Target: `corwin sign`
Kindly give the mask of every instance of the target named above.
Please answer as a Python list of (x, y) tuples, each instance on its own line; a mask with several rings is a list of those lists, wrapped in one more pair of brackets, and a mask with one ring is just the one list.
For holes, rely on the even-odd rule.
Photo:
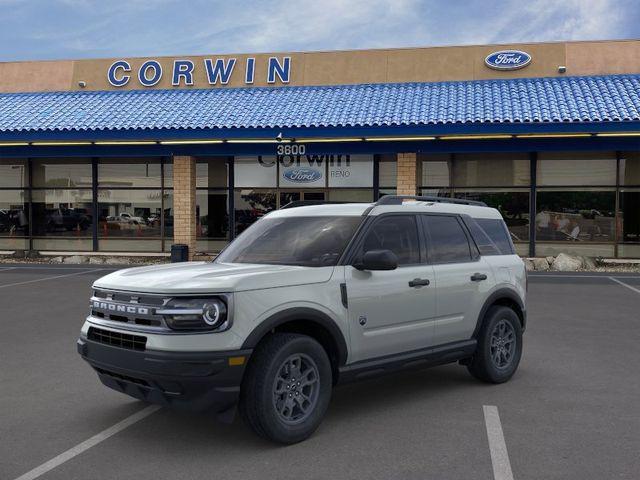
[[(237, 58), (222, 58), (212, 59), (208, 58), (203, 60), (203, 65), (199, 67), (191, 60), (185, 59), (177, 59), (173, 61), (170, 74), (172, 86), (194, 86), (194, 72), (197, 68), (204, 68), (208, 85), (224, 85), (228, 84), (235, 70), (242, 67), (237, 67)], [(113, 87), (122, 87), (130, 83), (131, 77), (135, 77), (143, 87), (153, 87), (161, 81), (164, 74), (162, 65), (158, 60), (150, 59), (141, 64), (136, 72), (132, 72), (132, 65), (126, 60), (118, 60), (112, 63), (107, 72), (107, 80)], [(291, 57), (286, 56), (281, 58), (275, 57), (269, 57), (267, 61), (267, 71), (266, 80), (267, 84), (275, 84), (278, 80), (284, 84), (290, 83), (291, 74)], [(244, 66), (243, 77), (244, 84), (249, 85), (254, 83), (256, 64), (256, 57), (248, 57)]]
[(514, 70), (526, 67), (531, 62), (532, 58), (529, 54), (523, 51), (513, 50), (504, 50), (490, 53), (485, 59), (485, 64), (490, 68), (497, 70)]

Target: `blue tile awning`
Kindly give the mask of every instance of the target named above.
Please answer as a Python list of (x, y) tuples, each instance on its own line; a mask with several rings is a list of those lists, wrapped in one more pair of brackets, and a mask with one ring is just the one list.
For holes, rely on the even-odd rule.
[(302, 129), (311, 130), (406, 128), (427, 132), (434, 129), (445, 131), (452, 126), (461, 128), (495, 126), (506, 128), (540, 125), (578, 125), (598, 123), (628, 128), (630, 122), (640, 122), (640, 75), (612, 75), (604, 76), (566, 77), (424, 83), (345, 85), (339, 86), (190, 89), (131, 91), (83, 91), (0, 94), (0, 136), (17, 138), (22, 134), (78, 133), (82, 136), (104, 134), (115, 136), (122, 132), (138, 135), (160, 132), (206, 131), (210, 133), (229, 134), (229, 130), (240, 132), (282, 129)]

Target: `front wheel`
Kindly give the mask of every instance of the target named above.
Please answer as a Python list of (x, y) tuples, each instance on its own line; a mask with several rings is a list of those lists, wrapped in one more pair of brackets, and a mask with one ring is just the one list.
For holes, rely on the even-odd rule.
[(328, 407), (331, 395), (332, 383), (332, 372), (330, 362), (326, 352), (320, 344), (312, 338), (305, 335), (286, 333), (275, 333), (260, 343), (252, 357), (243, 381), (240, 402), (240, 412), (246, 423), (257, 433), (263, 437), (279, 443), (288, 444), (296, 443), (306, 439), (315, 431), (321, 422)]
[(522, 329), (519, 317), (512, 309), (502, 306), (493, 306), (487, 311), (482, 327), (478, 336), (478, 346), (475, 354), (467, 368), (471, 375), (480, 380), (491, 383), (502, 383), (508, 381), (513, 375), (517, 369), (522, 355)]

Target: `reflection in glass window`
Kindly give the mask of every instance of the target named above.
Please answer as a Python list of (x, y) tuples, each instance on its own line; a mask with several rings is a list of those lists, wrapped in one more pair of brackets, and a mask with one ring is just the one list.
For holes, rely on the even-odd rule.
[(397, 188), (397, 165), (396, 154), (392, 155), (381, 155), (379, 159), (379, 188)]
[(92, 188), (92, 167), (90, 159), (79, 159), (58, 158), (54, 159), (37, 159), (33, 160), (33, 187), (60, 188)]
[(585, 186), (589, 185), (606, 186), (616, 186), (616, 157), (614, 152), (540, 152), (538, 157), (537, 172), (537, 179), (538, 185), (555, 186)]
[(529, 237), (529, 190), (515, 191), (464, 191), (456, 190), (453, 197), (483, 202), (490, 207), (495, 208), (500, 211), (507, 226), (514, 242), (524, 241), (528, 241)]
[(336, 189), (329, 191), (329, 201), (348, 202), (362, 203), (373, 202), (373, 189)]
[(436, 216), (422, 215), (421, 217), (425, 223), (425, 226), (429, 236), (429, 261), (432, 263), (456, 263), (469, 262), (471, 258), (470, 246), (466, 235), (462, 227), (456, 217), (444, 216)]
[(0, 237), (25, 237), (29, 235), (28, 226), (28, 206), (25, 202), (25, 191), (21, 190), (0, 190)]
[(236, 187), (277, 187), (277, 162), (275, 156), (254, 156), (252, 157), (235, 157), (234, 162), (234, 181)]
[(66, 190), (39, 190), (33, 191), (32, 215), (34, 236), (91, 237), (93, 221), (92, 204), (92, 190), (64, 189)]
[(0, 162), (0, 188), (4, 187), (7, 188), (21, 188), (27, 186), (27, 164), (26, 160), (16, 159), (2, 159)]
[(483, 154), (455, 154), (453, 168), (453, 186), (460, 187), (503, 186), (526, 186), (530, 184), (530, 165), (528, 153), (519, 154), (485, 153)]
[(276, 197), (276, 192), (272, 190), (263, 191), (248, 189), (236, 190), (234, 195), (235, 215), (235, 234), (238, 235), (256, 221), (267, 213), (277, 208)]
[(640, 186), (640, 152), (636, 151), (637, 152), (622, 152), (619, 165), (620, 167), (620, 185), (631, 185)]
[(104, 238), (109, 237), (159, 237), (161, 228), (161, 190), (103, 190), (98, 191), (98, 200), (99, 236)]
[(198, 191), (196, 195), (197, 233), (198, 238), (203, 238), (221, 240), (228, 239), (229, 229), (228, 200), (228, 195), (226, 191)]
[(420, 261), (420, 251), (417, 228), (414, 216), (400, 215), (393, 215), (378, 219), (366, 235), (363, 241), (362, 253), (373, 250), (390, 250), (398, 257), (398, 265), (403, 265), (418, 264)]
[(536, 210), (536, 239), (543, 241), (584, 242), (612, 242), (615, 237), (615, 192), (611, 191), (539, 191), (537, 195)]
[(98, 165), (98, 182), (101, 187), (161, 187), (161, 167), (159, 158), (119, 158), (111, 159), (107, 158), (105, 159), (100, 159)]
[(419, 154), (418, 159), (421, 163), (422, 176), (421, 177), (421, 185), (424, 187), (446, 187), (451, 185), (451, 175), (450, 177), (451, 164), (450, 155), (438, 154), (440, 155), (431, 155)]

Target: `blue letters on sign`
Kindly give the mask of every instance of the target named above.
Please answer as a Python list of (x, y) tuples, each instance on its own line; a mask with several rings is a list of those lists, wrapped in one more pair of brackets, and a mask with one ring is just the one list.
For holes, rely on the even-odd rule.
[(176, 86), (180, 86), (180, 79), (184, 77), (185, 84), (190, 86), (193, 85), (193, 73), (194, 65), (192, 61), (188, 60), (175, 60), (174, 63), (172, 85)]
[[(159, 62), (154, 60), (150, 60), (143, 63), (138, 73), (138, 78), (141, 84), (146, 87), (150, 87), (156, 85), (160, 80), (162, 76), (162, 68)], [(151, 70), (152, 75), (148, 74)]]
[(283, 177), (292, 182), (301, 183), (309, 183), (314, 182), (322, 178), (322, 174), (320, 171), (308, 168), (293, 168), (295, 169), (288, 170), (283, 173)]
[(531, 55), (525, 52), (516, 50), (505, 50), (492, 53), (485, 58), (485, 64), (490, 68), (498, 70), (513, 70), (522, 68), (528, 65), (532, 59)]
[(126, 61), (120, 60), (113, 63), (110, 67), (108, 71), (108, 80), (110, 84), (116, 87), (120, 87), (126, 85), (130, 79), (130, 75), (124, 74), (118, 77), (118, 71), (121, 70), (124, 72), (130, 72), (131, 68), (130, 64)]
[(230, 79), (236, 62), (236, 58), (230, 58), (225, 65), (224, 59), (217, 59), (214, 65), (211, 59), (205, 59), (205, 65), (209, 84), (214, 85), (219, 82), (224, 85), (228, 83)]
[(274, 57), (270, 57), (268, 63), (268, 74), (267, 83), (271, 84), (276, 82), (276, 75), (279, 77), (282, 83), (289, 83), (290, 74), (291, 58), (289, 57), (283, 57), (283, 64), (280, 64), (278, 58)]

